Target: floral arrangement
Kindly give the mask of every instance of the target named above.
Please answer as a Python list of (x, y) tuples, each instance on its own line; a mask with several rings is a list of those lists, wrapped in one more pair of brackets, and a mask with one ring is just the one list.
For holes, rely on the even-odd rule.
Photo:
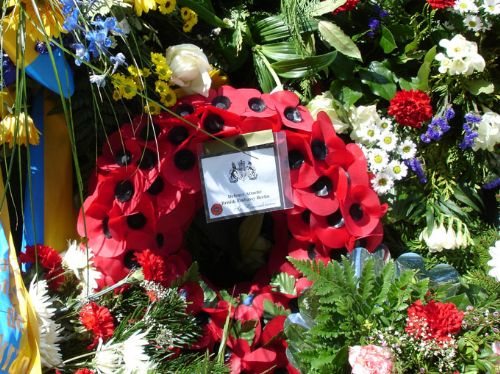
[[(496, 0), (376, 0), (283, 0), (279, 2), (211, 0), (58, 0), (36, 1), (2, 1), (0, 57), (0, 139), (2, 163), (0, 253), (12, 267), (0, 269), (7, 282), (0, 290), (0, 325), (7, 344), (1, 370), (28, 372), (93, 373), (204, 372), (295, 373), (435, 373), (494, 373), (499, 371), (499, 234), (498, 210), (500, 121), (497, 70), (500, 3)], [(205, 221), (198, 151), (206, 141), (227, 144), (228, 138), (264, 130), (285, 134), (293, 208), (210, 223)], [(17, 259), (21, 263), (24, 283), (18, 281)]]

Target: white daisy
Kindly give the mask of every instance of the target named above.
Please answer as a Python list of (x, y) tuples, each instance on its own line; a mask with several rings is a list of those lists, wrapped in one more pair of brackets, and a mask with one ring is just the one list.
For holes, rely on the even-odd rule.
[(82, 250), (81, 246), (75, 241), (70, 242), (67, 250), (63, 255), (63, 266), (72, 271), (76, 277), (80, 282), (82, 286), (82, 295), (85, 296), (89, 293), (91, 293), (98, 287), (97, 280), (101, 278), (102, 274), (93, 267), (93, 262), (92, 260), (93, 254), (91, 250), (86, 251)]
[(372, 144), (376, 142), (379, 135), (380, 135), (380, 131), (376, 126), (372, 125), (367, 125), (369, 126), (364, 126), (359, 128), (354, 131), (355, 132), (355, 136), (359, 142), (363, 143), (364, 144)]
[(388, 118), (383, 117), (379, 123), (377, 125), (381, 130), (382, 131), (387, 131), (392, 130), (393, 126), (392, 120)]
[(489, 14), (496, 15), (500, 14), (500, 0), (484, 0), (483, 4), (481, 7), (485, 12)]
[(146, 338), (147, 332), (142, 332), (136, 331), (128, 338), (123, 342), (115, 343), (113, 339), (104, 344), (100, 340), (93, 362), (93, 367), (101, 374), (112, 374), (116, 373), (127, 374), (139, 374), (152, 372), (155, 368), (154, 363), (149, 360), (149, 356), (145, 352), (145, 347), (149, 344)]
[(388, 152), (389, 152), (395, 149), (397, 144), (397, 138), (395, 134), (389, 131), (384, 131), (379, 135), (378, 140), (378, 146)]
[(372, 148), (374, 149), (370, 149), (369, 153), (368, 158), (370, 165), (371, 170), (377, 171), (381, 171), (382, 170), (388, 165), (389, 159), (388, 154), (383, 150), (376, 148)]
[(382, 195), (386, 194), (393, 186), (394, 182), (390, 175), (386, 173), (380, 173), (375, 175), (371, 182), (373, 188), (377, 194)]
[(499, 280), (500, 282), (500, 240), (497, 240), (494, 246), (490, 247), (489, 249), (489, 253), (492, 258), (488, 263), (488, 264), (491, 268), (491, 269), (488, 274), (492, 277), (496, 278), (498, 282)]
[(394, 160), (389, 163), (387, 170), (388, 174), (392, 176), (395, 180), (400, 180), (407, 176), (408, 167), (402, 162), (395, 160)]
[(61, 340), (60, 334), (61, 330), (61, 326), (55, 322), (52, 318), (56, 309), (52, 307), (53, 299), (48, 295), (47, 284), (46, 280), (37, 281), (34, 277), (29, 288), (29, 296), (36, 314), (39, 327), (39, 337), (41, 361), (43, 367), (52, 368), (62, 365), (62, 358), (58, 342)]
[(474, 0), (458, 0), (455, 2), (454, 9), (456, 10), (460, 13), (464, 14), (465, 13), (472, 13), (476, 14), (478, 12), (478, 8), (474, 2)]
[(483, 29), (483, 23), (481, 20), (481, 18), (476, 15), (467, 15), (464, 19), (463, 21), (465, 26), (469, 29), (476, 32), (484, 30)]
[(412, 141), (408, 139), (403, 141), (400, 145), (398, 149), (402, 159), (404, 160), (414, 158), (416, 154), (417, 149), (416, 144)]

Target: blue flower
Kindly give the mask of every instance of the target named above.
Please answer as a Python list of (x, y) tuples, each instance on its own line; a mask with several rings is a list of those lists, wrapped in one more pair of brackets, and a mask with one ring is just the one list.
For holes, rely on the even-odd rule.
[(452, 107), (449, 107), (445, 112), (445, 117), (447, 121), (448, 119), (448, 121), (454, 118), (455, 114), (455, 113)]
[(471, 123), (479, 123), (481, 120), (481, 116), (478, 115), (473, 113), (467, 113), (464, 118), (466, 122)]
[(375, 18), (371, 18), (369, 21), (368, 25), (371, 30), (373, 30), (373, 31), (378, 29), (380, 25), (380, 20), (379, 20)]
[(412, 158), (414, 159), (405, 160), (405, 164), (416, 174), (420, 182), (424, 184), (427, 183), (427, 179), (421, 163), (417, 158)]
[(111, 63), (114, 64), (112, 74), (114, 74), (119, 66), (124, 65), (126, 66), (127, 64), (125, 55), (122, 53), (120, 52), (115, 55), (117, 56), (111, 56), (110, 59)]
[(500, 178), (497, 178), (483, 185), (483, 188), (489, 190), (495, 189), (499, 187), (500, 187)]
[(80, 12), (78, 8), (74, 8), (72, 12), (67, 16), (64, 22), (63, 27), (66, 31), (70, 32), (76, 29), (78, 25), (78, 17)]
[(76, 43), (72, 45), (75, 50), (76, 59), (75, 57), (75, 63), (77, 66), (81, 66), (82, 62), (85, 61), (89, 61), (90, 56), (88, 51), (83, 44), (79, 43)]

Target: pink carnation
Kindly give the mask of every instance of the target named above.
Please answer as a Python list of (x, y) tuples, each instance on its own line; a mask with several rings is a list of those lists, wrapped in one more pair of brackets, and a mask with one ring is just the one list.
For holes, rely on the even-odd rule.
[(387, 348), (374, 345), (367, 345), (365, 346), (354, 346), (349, 348), (349, 362), (352, 368), (352, 374), (391, 374), (393, 365), (391, 351)]

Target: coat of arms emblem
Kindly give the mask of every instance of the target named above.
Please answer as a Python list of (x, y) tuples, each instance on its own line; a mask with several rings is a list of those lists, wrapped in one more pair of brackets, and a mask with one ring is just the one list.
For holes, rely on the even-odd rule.
[(238, 161), (238, 166), (232, 161), (232, 166), (229, 172), (229, 181), (232, 183), (236, 183), (239, 181), (243, 181), (247, 179), (252, 180), (257, 179), (258, 175), (255, 168), (251, 162), (251, 161), (246, 162), (242, 160)]

